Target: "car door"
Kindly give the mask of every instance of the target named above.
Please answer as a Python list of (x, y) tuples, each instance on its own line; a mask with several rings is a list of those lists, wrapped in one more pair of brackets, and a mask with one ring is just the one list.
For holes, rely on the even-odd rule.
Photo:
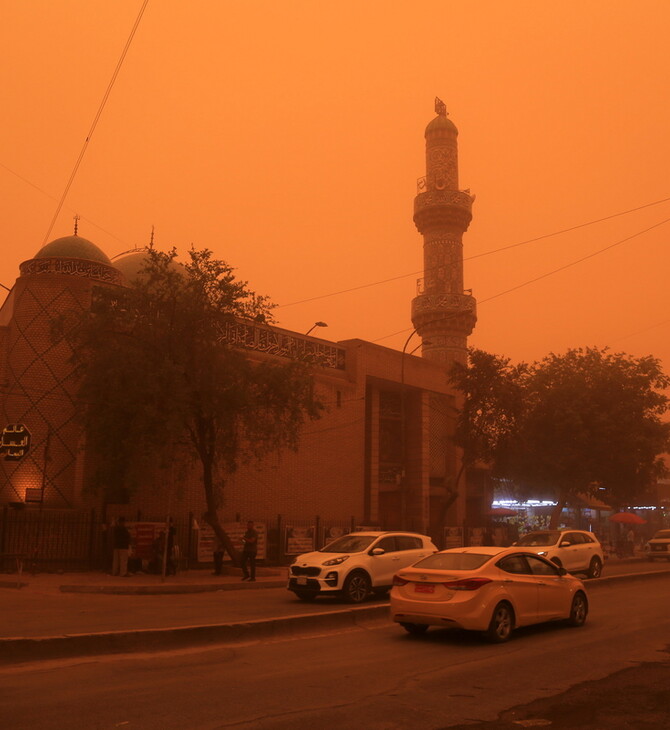
[[(393, 576), (400, 569), (401, 557), (396, 544), (396, 536), (385, 536), (371, 546), (369, 563), (372, 582), (375, 587), (392, 585)], [(377, 548), (383, 548), (384, 554), (373, 555), (372, 551)]]
[(563, 567), (570, 572), (576, 571), (583, 568), (582, 561), (581, 550), (583, 543), (579, 533), (573, 532), (566, 532), (560, 538), (559, 543), (558, 556)]
[(559, 573), (558, 566), (538, 556), (528, 555), (526, 557), (532, 574), (536, 577), (538, 589), (538, 621), (546, 621), (556, 618), (565, 618), (567, 614), (570, 596), (565, 580)]
[(515, 609), (516, 625), (527, 625), (538, 621), (538, 599), (539, 601), (537, 578), (533, 576), (527, 561), (527, 556), (519, 554), (514, 554), (505, 557), (497, 563), (500, 573), (501, 581), (505, 590), (509, 596)]
[(413, 535), (396, 535), (395, 538), (399, 557), (398, 568), (403, 568), (412, 565), (428, 555), (432, 554), (432, 550), (425, 548), (421, 537)]

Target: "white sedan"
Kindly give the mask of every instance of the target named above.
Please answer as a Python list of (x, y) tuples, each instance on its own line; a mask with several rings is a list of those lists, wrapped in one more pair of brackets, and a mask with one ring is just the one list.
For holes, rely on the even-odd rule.
[(564, 620), (573, 626), (583, 626), (588, 612), (588, 599), (583, 582), (541, 556), (515, 546), (506, 548), (477, 546), (451, 549), (436, 553), (396, 573), (391, 594), (391, 618), (413, 634), (423, 633), (429, 626), (452, 627), (483, 632), (490, 641), (505, 642), (515, 628), (548, 621)]

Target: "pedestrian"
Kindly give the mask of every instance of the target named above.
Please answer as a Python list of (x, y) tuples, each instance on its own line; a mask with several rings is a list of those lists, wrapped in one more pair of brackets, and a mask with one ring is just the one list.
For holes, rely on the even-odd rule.
[(222, 575), (224, 551), (224, 547), (219, 537), (215, 534), (213, 538), (213, 553), (214, 569), (213, 574), (218, 576)]
[(129, 551), (131, 539), (130, 534), (125, 524), (125, 517), (119, 516), (113, 530), (113, 550), (112, 575), (119, 575), (125, 577), (129, 576), (128, 569), (128, 563)]
[(627, 551), (630, 556), (634, 556), (635, 533), (631, 525), (628, 531), (627, 536)]
[(258, 534), (254, 527), (253, 521), (248, 521), (246, 531), (243, 537), (243, 548), (241, 562), (243, 574), (242, 581), (247, 580), (251, 582), (255, 581), (255, 565), (257, 552)]

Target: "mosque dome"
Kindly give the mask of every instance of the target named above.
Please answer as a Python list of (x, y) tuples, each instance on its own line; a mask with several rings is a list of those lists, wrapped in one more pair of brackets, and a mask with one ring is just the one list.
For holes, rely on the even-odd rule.
[[(131, 282), (141, 276), (143, 270), (148, 258), (147, 253), (147, 249), (139, 249), (122, 255), (115, 259), (112, 264), (115, 268), (123, 274), (127, 282)], [(170, 268), (181, 273), (184, 269), (182, 265), (173, 260), (170, 264)]]
[(107, 256), (100, 248), (90, 241), (77, 235), (73, 235), (56, 239), (48, 243), (40, 249), (34, 257), (35, 259), (50, 258), (71, 258), (97, 262), (110, 265), (111, 261)]
[(427, 126), (425, 132), (425, 137), (432, 133), (442, 131), (450, 131), (458, 135), (458, 130), (452, 121), (445, 115), (439, 113)]
[(127, 281), (131, 281), (139, 276), (144, 266), (146, 259), (146, 250), (141, 249), (121, 256), (113, 261), (112, 265), (123, 274)]

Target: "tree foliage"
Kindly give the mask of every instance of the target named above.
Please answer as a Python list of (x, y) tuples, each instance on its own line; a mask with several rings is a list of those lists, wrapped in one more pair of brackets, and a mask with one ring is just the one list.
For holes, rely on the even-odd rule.
[(147, 253), (147, 264), (129, 287), (99, 289), (91, 311), (69, 328), (80, 380), (80, 396), (85, 405), (85, 428), (88, 448), (97, 456), (96, 481), (106, 487), (133, 489), (163, 469), (168, 471), (188, 453), (200, 463), (207, 510), (204, 516), (233, 555), (234, 551), (217, 518), (226, 475), (233, 473), (241, 462), (284, 447), (296, 448), (301, 427), (305, 420), (319, 417), (321, 406), (314, 394), (310, 362), (304, 359), (252, 361), (245, 352), (226, 343), (226, 327), (241, 320), (265, 323), (271, 321), (271, 304), (234, 277), (232, 268), (212, 257), (210, 250), (190, 250), (188, 264), (177, 265), (174, 250), (166, 253), (151, 249)]
[(552, 496), (558, 503), (552, 519), (554, 527), (566, 501), (604, 488), (607, 501), (618, 506), (642, 494), (665, 470), (660, 455), (670, 447), (670, 425), (662, 420), (670, 404), (664, 391), (670, 384), (657, 359), (650, 356), (638, 358), (597, 348), (570, 349), (563, 355), (551, 354), (535, 364), (511, 366), (509, 360), (475, 350), (471, 351), (468, 366), (455, 372), (455, 384), (467, 396), (459, 431), (470, 457), (486, 459), (492, 466), (494, 475), (510, 479), (529, 494)]

